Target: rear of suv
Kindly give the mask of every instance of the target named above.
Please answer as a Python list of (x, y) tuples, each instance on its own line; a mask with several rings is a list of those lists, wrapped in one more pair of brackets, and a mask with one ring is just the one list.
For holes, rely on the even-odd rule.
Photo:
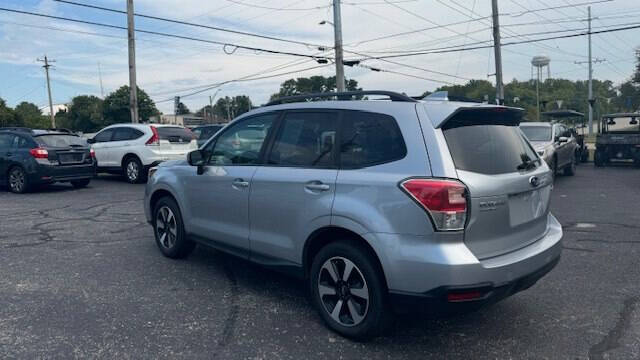
[(186, 159), (186, 154), (190, 151), (197, 149), (197, 142), (193, 133), (189, 130), (175, 125), (148, 124), (117, 124), (105, 128), (99, 132), (92, 138), (88, 140), (96, 154), (98, 172), (122, 173), (129, 183), (145, 182), (147, 173), (149, 168), (167, 160)]
[[(347, 337), (366, 338), (379, 334), (388, 324), (394, 312), (419, 311), (437, 312), (460, 308), (473, 308), (496, 301), (527, 288), (553, 268), (560, 258), (562, 227), (548, 210), (552, 185), (549, 167), (541, 160), (518, 128), (522, 110), (508, 107), (434, 100), (418, 101), (397, 93), (373, 91), (308, 95), (311, 100), (334, 95), (343, 100), (352, 96), (387, 96), (392, 101), (330, 101), (304, 102), (304, 96), (280, 101), (242, 115), (184, 161), (168, 163), (152, 169), (145, 195), (145, 215), (153, 227), (158, 247), (165, 256), (176, 258), (187, 256), (198, 242), (305, 279), (315, 306), (328, 327)], [(238, 142), (237, 138), (247, 138), (250, 132), (252, 141)]]
[(86, 187), (95, 173), (94, 153), (89, 147), (85, 140), (74, 134), (66, 131), (50, 130), (33, 130), (25, 128), (0, 128), (0, 184), (5, 184), (13, 193), (24, 193), (38, 185), (50, 184), (56, 182), (70, 182), (75, 188)]

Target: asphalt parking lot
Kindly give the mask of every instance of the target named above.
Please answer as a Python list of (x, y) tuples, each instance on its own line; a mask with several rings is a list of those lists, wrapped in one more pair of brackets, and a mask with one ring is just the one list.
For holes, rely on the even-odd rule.
[(388, 335), (366, 343), (351, 342), (326, 329), (306, 298), (305, 284), (218, 252), (199, 247), (187, 260), (175, 261), (162, 257), (154, 244), (152, 229), (145, 222), (142, 203), (143, 185), (129, 185), (117, 177), (104, 176), (93, 181), (87, 189), (75, 190), (66, 185), (56, 185), (42, 192), (20, 195), (0, 191), (0, 358), (92, 358), (313, 359), (396, 359), (459, 358), (640, 359), (640, 170), (626, 167), (604, 168), (581, 164), (575, 177), (558, 177), (553, 194), (552, 211), (564, 226), (564, 253), (559, 266), (532, 288), (478, 312), (446, 318), (400, 317)]

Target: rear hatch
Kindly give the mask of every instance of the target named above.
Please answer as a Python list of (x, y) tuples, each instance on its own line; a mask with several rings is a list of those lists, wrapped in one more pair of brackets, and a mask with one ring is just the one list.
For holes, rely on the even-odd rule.
[(157, 130), (159, 138), (159, 148), (160, 152), (167, 154), (181, 155), (187, 153), (192, 150), (197, 148), (197, 142), (194, 134), (188, 128), (164, 126), (162, 127), (157, 127)]
[(86, 142), (86, 140), (75, 135), (50, 133), (33, 137), (42, 149), (47, 149), (48, 155), (49, 165), (65, 166), (69, 166), (85, 164), (90, 164), (94, 161), (91, 157), (89, 145)]
[(539, 240), (546, 233), (550, 194), (552, 185), (549, 169), (537, 155), (518, 127), (521, 115), (517, 109), (501, 108), (490, 108), (472, 109), (460, 109), (446, 120), (441, 127), (454, 162), (459, 179), (467, 186), (469, 199), (468, 220), (464, 236), (466, 245), (481, 260), (513, 251)]

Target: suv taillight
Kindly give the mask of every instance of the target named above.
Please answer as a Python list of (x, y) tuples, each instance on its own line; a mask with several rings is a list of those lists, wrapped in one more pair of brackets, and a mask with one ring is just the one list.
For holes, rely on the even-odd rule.
[(467, 212), (466, 186), (460, 182), (455, 180), (435, 179), (410, 179), (401, 183), (402, 189), (427, 211), (430, 216), (437, 231), (442, 231), (463, 230), (466, 222)]
[(90, 156), (91, 158), (95, 158), (95, 151), (92, 147), (90, 150)]
[(32, 156), (37, 159), (48, 159), (48, 151), (45, 149), (39, 147), (37, 148), (33, 148), (29, 150), (29, 151), (31, 155)]
[(144, 144), (147, 145), (159, 145), (159, 141), (160, 141), (157, 129), (153, 126), (151, 126), (152, 133), (152, 137)]

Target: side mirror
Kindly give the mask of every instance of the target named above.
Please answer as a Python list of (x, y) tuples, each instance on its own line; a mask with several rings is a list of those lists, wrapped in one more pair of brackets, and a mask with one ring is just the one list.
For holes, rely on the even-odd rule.
[(187, 155), (187, 160), (189, 164), (189, 165), (198, 167), (197, 168), (197, 174), (200, 175), (204, 173), (205, 158), (204, 154), (202, 150), (196, 150), (189, 152)]
[(565, 143), (569, 141), (569, 138), (564, 136), (562, 136), (558, 138), (558, 142), (561, 143)]
[(94, 138), (90, 138), (86, 140), (88, 144), (92, 144), (96, 143), (96, 140)]

